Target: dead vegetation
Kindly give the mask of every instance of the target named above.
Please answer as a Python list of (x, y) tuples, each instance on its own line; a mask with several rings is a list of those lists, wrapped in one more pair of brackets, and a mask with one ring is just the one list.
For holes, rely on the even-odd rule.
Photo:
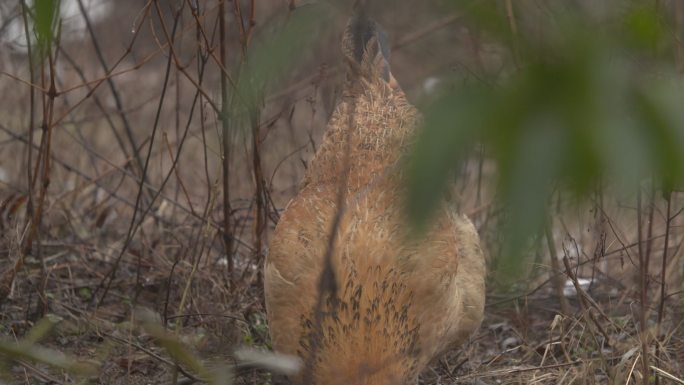
[[(336, 101), (341, 79), (337, 39), (350, 10), (341, 2), (334, 2), (300, 31), (288, 29), (299, 11), (313, 7), (293, 1), (169, 2), (118, 1), (96, 17), (88, 7), (104, 7), (96, 2), (69, 0), (75, 5), (42, 64), (22, 40), (1, 41), (0, 58), (0, 267), (0, 382), (23, 384), (93, 382), (107, 384), (185, 383), (209, 379), (249, 384), (282, 383), (283, 378), (247, 364), (234, 355), (237, 347), (271, 348), (263, 303), (261, 267), (272, 229), (304, 173)], [(420, 384), (578, 384), (684, 384), (683, 200), (680, 192), (663, 195), (652, 181), (643, 181), (636, 196), (600, 186), (587, 202), (577, 202), (562, 193), (554, 194), (545, 236), (531, 242), (521, 275), (505, 286), (492, 274), (483, 326), (462, 350), (451, 352), (420, 376)], [(430, 95), (436, 85), (450, 87), (446, 74), (460, 79), (491, 71), (510, 72), (517, 60), (508, 48), (490, 42), (457, 15), (445, 15), (432, 2), (396, 2), (390, 8), (379, 1), (375, 11), (393, 41), (393, 72), (413, 101)], [(497, 226), (506, 214), (496, 203), (493, 182), (495, 171), (485, 151), (475, 150), (461, 171), (450, 197), (474, 220), (494, 269), (501, 250), (501, 235)], [(19, 0), (0, 3), (2, 37), (21, 29), (27, 10)], [(152, 309), (159, 319), (140, 318), (140, 307)], [(502, 0), (500, 9), (516, 21), (510, 2)], [(306, 50), (296, 50), (279, 39), (297, 39)], [(676, 1), (661, 5), (680, 10)]]

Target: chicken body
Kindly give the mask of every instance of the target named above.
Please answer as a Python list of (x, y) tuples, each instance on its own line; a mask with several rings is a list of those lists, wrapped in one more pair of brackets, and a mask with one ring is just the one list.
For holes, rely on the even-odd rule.
[[(376, 34), (368, 34), (366, 39), (355, 39), (364, 45), (361, 56), (356, 48), (343, 44), (350, 54), (351, 71), (342, 100), (332, 116), (321, 146), (312, 160), (299, 193), (288, 205), (275, 230), (265, 266), (265, 294), (273, 346), (277, 351), (302, 357), (308, 369), (291, 379), (297, 384), (351, 385), (355, 384), (398, 385), (414, 383), (419, 373), (429, 362), (447, 349), (461, 344), (480, 324), (483, 312), (485, 264), (476, 230), (466, 217), (456, 214), (445, 202), (426, 236), (412, 237), (403, 209), (401, 168), (397, 165), (413, 137), (420, 116), (386, 71), (387, 60)], [(324, 295), (319, 306), (319, 284), (325, 265), (325, 256), (331, 246), (335, 290)], [(343, 207), (338, 207), (338, 194), (341, 183), (344, 194)], [(359, 33), (348, 26), (345, 37)], [(341, 215), (337, 229), (332, 225), (339, 211)], [(332, 229), (337, 232), (334, 243), (329, 244)]]

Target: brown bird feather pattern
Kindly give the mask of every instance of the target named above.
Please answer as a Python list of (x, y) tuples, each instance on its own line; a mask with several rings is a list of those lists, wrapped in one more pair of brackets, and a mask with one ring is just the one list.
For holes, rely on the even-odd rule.
[[(479, 325), (483, 316), (485, 264), (476, 230), (466, 217), (456, 214), (445, 202), (427, 234), (419, 238), (411, 236), (402, 208), (402, 173), (398, 164), (411, 141), (420, 118), (416, 109), (409, 103), (389, 71), (389, 56), (380, 26), (364, 15), (356, 15), (349, 21), (342, 40), (342, 48), (347, 64), (347, 80), (342, 100), (331, 118), (321, 146), (312, 160), (298, 194), (288, 205), (275, 230), (265, 266), (265, 295), (273, 346), (279, 352), (300, 356), (308, 368), (292, 378), (295, 384), (347, 385), (356, 384), (397, 385), (415, 383), (419, 373), (429, 362), (447, 349), (460, 345)], [(331, 254), (335, 290), (320, 294), (319, 285), (327, 251)], [(339, 210), (341, 215), (333, 248), (328, 251), (334, 221)], [(344, 183), (343, 207), (338, 207), (338, 190)]]

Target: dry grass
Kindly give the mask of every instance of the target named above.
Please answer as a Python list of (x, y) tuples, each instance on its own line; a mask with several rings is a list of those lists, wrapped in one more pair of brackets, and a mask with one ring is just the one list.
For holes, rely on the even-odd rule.
[[(213, 107), (220, 106), (217, 2), (204, 2), (196, 20), (185, 3), (174, 37), (174, 52), (169, 50), (175, 11), (166, 3), (118, 1), (106, 18), (94, 25), (94, 39), (99, 43), (105, 65), (101, 64), (89, 32), (62, 38), (53, 76), (59, 95), (44, 93), (51, 76), (36, 77), (35, 99), (31, 105), (29, 61), (25, 54), (0, 48), (0, 335), (3, 341), (21, 340), (48, 313), (62, 319), (42, 345), (101, 364), (95, 382), (106, 384), (170, 383), (197, 375), (184, 364), (179, 369), (174, 358), (135, 320), (135, 307), (148, 307), (159, 314), (163, 325), (210, 366), (235, 363), (234, 349), (243, 345), (269, 348), (260, 272), (270, 233), (281, 211), (295, 191), (310, 158), (317, 147), (341, 81), (336, 30), (340, 32), (349, 10), (339, 4), (312, 52), (304, 56), (281, 84), (270, 87), (254, 119), (237, 119), (231, 127), (228, 228), (223, 217), (221, 124)], [(635, 197), (602, 191), (588, 202), (577, 204), (559, 195), (552, 205), (551, 249), (543, 238), (530, 246), (530, 259), (514, 287), (501, 287), (492, 274), (484, 326), (467, 346), (446, 356), (421, 376), (420, 384), (639, 384), (644, 376), (659, 384), (679, 384), (684, 378), (684, 284), (682, 194), (673, 193), (670, 206), (645, 181), (640, 207)], [(425, 81), (456, 69), (460, 72), (487, 71), (511, 60), (502, 48), (480, 42), (456, 17), (444, 17), (430, 5), (408, 2), (378, 9), (378, 18), (394, 39), (393, 73), (414, 101), (428, 92)], [(474, 219), (494, 267), (501, 243), (496, 224), (502, 219), (491, 186), (495, 172), (489, 162), (475, 151), (452, 194), (462, 210)], [(288, 2), (254, 1), (254, 27), (250, 27), (252, 1), (230, 2), (226, 37), (229, 72), (236, 73), (243, 45), (279, 28), (288, 16)], [(22, 358), (0, 367), (0, 383), (73, 383), (79, 376)], [(283, 383), (284, 378), (238, 364), (234, 369), (238, 384)], [(571, 286), (574, 278), (591, 280), (579, 294), (569, 287), (565, 312), (553, 282)], [(0, 7), (18, 19), (18, 2), (9, 1)], [(235, 5), (241, 4), (245, 29), (237, 28)], [(201, 87), (198, 66), (211, 46)], [(48, 149), (40, 126), (44, 121), (51, 132)], [(556, 268), (549, 263), (551, 250), (560, 258)], [(139, 176), (147, 161), (144, 184)], [(228, 271), (229, 259), (234, 259), (234, 272)], [(647, 371), (640, 358), (649, 356)], [(38, 161), (48, 154), (48, 167)], [(260, 191), (255, 175), (263, 177)]]

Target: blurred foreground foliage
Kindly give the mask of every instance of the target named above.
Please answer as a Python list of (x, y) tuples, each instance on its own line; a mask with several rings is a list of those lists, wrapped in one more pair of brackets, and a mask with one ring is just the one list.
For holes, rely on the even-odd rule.
[(230, 120), (242, 128), (247, 128), (252, 114), (257, 113), (263, 105), (264, 96), (269, 90), (278, 89), (296, 66), (310, 57), (312, 48), (316, 41), (330, 31), (324, 28), (323, 22), (330, 18), (331, 7), (317, 4), (299, 7), (280, 20), (276, 21), (255, 36), (254, 41), (245, 48), (245, 52), (243, 58), (236, 55), (233, 59), (239, 60), (241, 65), (235, 65), (237, 75), (233, 84), (235, 88), (231, 91), (233, 98)]
[[(141, 337), (151, 337), (157, 347), (166, 352), (174, 364), (186, 369), (183, 373), (192, 376), (194, 381), (215, 385), (234, 384), (234, 368), (249, 367), (262, 368), (274, 373), (293, 374), (299, 370), (301, 363), (298, 358), (281, 354), (250, 348), (234, 349), (235, 364), (230, 366), (224, 364), (207, 362), (199, 357), (192, 346), (188, 344), (180, 334), (162, 325), (159, 315), (146, 308), (136, 308), (135, 313), (135, 335), (142, 331)], [(82, 383), (93, 380), (100, 375), (102, 362), (91, 359), (81, 359), (64, 354), (59, 351), (40, 345), (41, 341), (46, 340), (58, 324), (64, 321), (61, 317), (51, 314), (36, 323), (21, 340), (14, 341), (0, 337), (0, 384), (5, 376), (10, 380), (11, 364), (17, 361), (28, 364), (37, 364), (72, 375), (79, 379), (83, 379)], [(179, 374), (176, 370), (173, 383), (177, 383)], [(124, 323), (119, 326), (128, 329), (132, 325)]]
[(558, 189), (571, 191), (579, 200), (590, 195), (600, 183), (614, 186), (619, 193), (633, 195), (642, 180), (653, 177), (666, 197), (681, 184), (684, 177), (684, 94), (677, 66), (678, 43), (671, 11), (651, 1), (566, 2), (511, 2), (512, 10), (507, 10), (503, 1), (498, 8), (488, 1), (472, 1), (444, 6), (460, 14), (484, 36), (510, 48), (512, 64), (496, 75), (461, 84), (425, 102), (422, 107), (425, 114), (424, 128), (409, 158), (409, 213), (419, 228), (427, 222), (446, 184), (479, 143), (496, 163), (498, 178), (498, 197), (506, 212), (503, 228), (504, 244), (497, 268), (502, 278), (510, 278), (520, 273), (522, 253), (528, 240), (542, 228), (551, 196)]
[(55, 325), (62, 321), (60, 317), (53, 315), (49, 315), (35, 324), (33, 328), (20, 340), (16, 341), (11, 341), (4, 339), (0, 339), (0, 376), (5, 371), (9, 373), (9, 364), (14, 361), (20, 361), (32, 363), (39, 363), (57, 369), (63, 370), (78, 376), (83, 377), (94, 376), (99, 369), (99, 363), (87, 360), (80, 360), (66, 355), (58, 351), (44, 347), (38, 344), (42, 340), (46, 338), (53, 329)]

